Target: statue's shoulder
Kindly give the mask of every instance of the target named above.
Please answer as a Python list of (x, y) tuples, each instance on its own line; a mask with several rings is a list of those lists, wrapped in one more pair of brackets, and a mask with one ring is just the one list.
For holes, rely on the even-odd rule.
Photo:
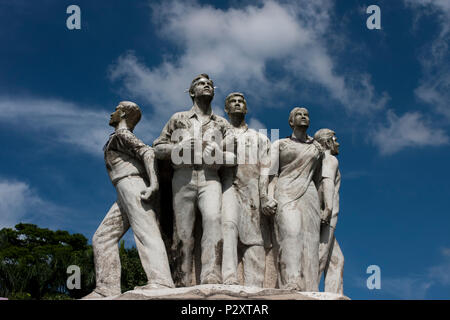
[(289, 138), (281, 138), (283, 139), (276, 140), (276, 141), (272, 143), (272, 147), (275, 148), (279, 148), (281, 150), (285, 148), (291, 141)]
[(229, 122), (223, 117), (219, 115), (215, 114), (214, 115), (214, 121), (219, 122), (217, 123), (223, 124), (229, 126), (230, 126)]
[(192, 115), (191, 111), (178, 111), (180, 112), (175, 112), (170, 118), (167, 124), (169, 128), (176, 129), (186, 128), (190, 126), (189, 123), (189, 117)]
[(128, 129), (119, 129), (114, 132), (114, 137), (117, 138), (126, 139), (130, 139), (137, 138), (133, 132)]
[(338, 164), (338, 159), (334, 156), (328, 153), (325, 153), (322, 162), (322, 167), (321, 171), (323, 179), (324, 178), (331, 178), (333, 181), (337, 179), (340, 179), (340, 176)]
[(339, 162), (336, 156), (332, 155), (328, 153), (326, 153), (324, 154), (323, 163), (329, 166), (337, 169), (339, 164)]
[(286, 138), (282, 138), (276, 141), (276, 143), (285, 145), (293, 142), (292, 141), (289, 137)]
[(213, 120), (216, 126), (218, 126), (223, 133), (225, 136), (229, 130), (233, 128), (232, 127), (230, 123), (223, 117), (216, 114), (214, 114), (214, 116)]
[(316, 148), (321, 156), (323, 156), (325, 150), (324, 149), (322, 145), (316, 140), (311, 137), (308, 138), (311, 138), (312, 143)]
[(258, 137), (260, 133), (256, 130), (251, 128), (248, 128), (247, 130), (247, 134), (258, 135)]
[(190, 112), (188, 109), (187, 111), (183, 111), (175, 112), (170, 118), (170, 120), (175, 120), (188, 118), (190, 114)]
[(259, 141), (265, 143), (270, 143), (270, 139), (267, 136), (267, 135), (260, 132), (254, 129), (250, 128), (249, 127), (247, 132), (252, 135), (258, 137)]
[(131, 147), (146, 147), (147, 150), (151, 147), (147, 145), (130, 130), (128, 129), (120, 129), (116, 131), (116, 137), (123, 143)]

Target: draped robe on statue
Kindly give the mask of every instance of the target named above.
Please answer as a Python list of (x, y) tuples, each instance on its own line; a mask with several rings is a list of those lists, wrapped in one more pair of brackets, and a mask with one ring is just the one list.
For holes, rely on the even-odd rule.
[(278, 260), (280, 288), (288, 288), (303, 291), (318, 291), (319, 253), (320, 219), (320, 205), (318, 193), (313, 179), (317, 173), (323, 153), (320, 145), (309, 136), (306, 142), (301, 142), (293, 138), (280, 139), (272, 145), (272, 165), (279, 169), (271, 172), (278, 176), (275, 183), (274, 196), (278, 203), (278, 208), (275, 217), (275, 233), (279, 248)]

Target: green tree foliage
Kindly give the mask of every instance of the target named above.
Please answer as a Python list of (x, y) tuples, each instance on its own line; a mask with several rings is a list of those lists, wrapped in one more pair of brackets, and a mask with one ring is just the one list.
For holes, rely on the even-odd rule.
[[(14, 229), (5, 228), (0, 231), (0, 296), (6, 296), (19, 299), (46, 299), (67, 297), (78, 298), (92, 290), (95, 283), (92, 247), (88, 245), (86, 238), (80, 234), (70, 234), (66, 231), (44, 229), (32, 224), (25, 224), (21, 223), (16, 225)], [(66, 283), (68, 276), (66, 268), (71, 265), (78, 265), (81, 270), (81, 290), (67, 290)]]
[[(21, 223), (16, 225), (15, 229), (5, 228), (0, 231), (0, 296), (7, 297), (11, 299), (77, 299), (91, 292), (95, 287), (95, 273), (92, 247), (84, 236), (80, 234), (70, 234), (66, 231), (44, 229), (32, 224), (25, 224)], [(141, 265), (138, 253), (136, 248), (125, 248), (125, 242), (121, 241), (119, 250), (122, 267), (122, 274), (121, 281), (122, 291), (132, 290), (136, 285), (142, 285), (146, 283), (146, 277)], [(66, 284), (68, 276), (66, 268), (71, 265), (76, 265), (80, 267), (81, 273), (81, 289), (68, 290)]]
[(125, 241), (121, 240), (119, 250), (122, 269), (121, 278), (121, 288), (122, 292), (133, 290), (135, 286), (146, 285), (147, 281), (146, 275), (142, 267), (138, 253), (137, 249), (135, 247), (129, 248), (125, 248)]

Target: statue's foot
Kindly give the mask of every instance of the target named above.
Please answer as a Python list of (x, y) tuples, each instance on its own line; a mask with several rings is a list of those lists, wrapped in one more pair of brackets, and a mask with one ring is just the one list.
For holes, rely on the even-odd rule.
[(221, 279), (218, 276), (211, 274), (207, 276), (201, 281), (201, 284), (222, 284), (222, 283)]
[(136, 290), (143, 290), (156, 289), (160, 289), (173, 288), (173, 287), (160, 284), (152, 283), (147, 284), (142, 286), (137, 286), (133, 289)]
[(289, 283), (287, 284), (282, 288), (286, 290), (301, 291), (298, 285), (299, 284), (293, 283)]
[(237, 279), (233, 278), (230, 278), (226, 280), (223, 283), (223, 284), (228, 285), (239, 285), (239, 281), (238, 283)]
[(81, 298), (83, 300), (94, 300), (103, 299), (107, 297), (107, 296), (100, 293), (94, 290), (94, 291), (87, 295)]

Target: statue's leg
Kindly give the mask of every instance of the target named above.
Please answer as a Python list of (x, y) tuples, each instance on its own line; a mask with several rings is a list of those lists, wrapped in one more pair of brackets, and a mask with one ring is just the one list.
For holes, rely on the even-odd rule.
[(111, 296), (121, 294), (121, 289), (120, 279), (121, 273), (121, 266), (119, 254), (118, 243), (129, 228), (129, 223), (127, 217), (116, 201), (111, 207), (95, 233), (92, 240), (96, 277), (96, 288), (93, 294), (97, 293), (102, 296)]
[(174, 174), (172, 182), (174, 219), (176, 238), (179, 243), (175, 245), (176, 250), (180, 250), (175, 254), (181, 257), (180, 270), (181, 274), (177, 275), (177, 286), (192, 286), (192, 281), (193, 253), (195, 240), (194, 236), (195, 214), (195, 205), (197, 194), (197, 187), (189, 183), (191, 178), (189, 175), (193, 173), (189, 171), (183, 171), (177, 170)]
[[(306, 291), (315, 292), (319, 291), (319, 280), (318, 276), (319, 272), (319, 248), (320, 226), (320, 220), (315, 221), (309, 217), (304, 217), (301, 240), (301, 262), (302, 284), (301, 291)], [(306, 214), (304, 210), (301, 214), (304, 216)]]
[(222, 206), (222, 220), (223, 242), (222, 276), (224, 284), (234, 285), (239, 284), (237, 275), (238, 261), (238, 254), (237, 250), (238, 246), (238, 229), (237, 227), (240, 211), (234, 188), (230, 187), (223, 191)]
[(343, 295), (343, 279), (344, 261), (344, 257), (339, 245), (335, 238), (334, 243), (332, 249), (331, 259), (330, 259), (326, 273), (324, 291), (329, 292), (335, 293)]
[(142, 201), (139, 194), (149, 186), (141, 177), (136, 176), (124, 178), (117, 183), (116, 187), (120, 204), (127, 215), (133, 232), (137, 248), (143, 268), (146, 273), (148, 281), (147, 288), (166, 287), (175, 287), (172, 279), (167, 255), (164, 243), (161, 235), (153, 206), (147, 202)]
[(246, 246), (243, 256), (244, 278), (244, 286), (264, 287), (265, 265), (265, 251), (264, 246), (260, 245), (254, 245), (250, 246)]
[(301, 288), (300, 262), (301, 256), (301, 226), (300, 215), (297, 209), (290, 204), (283, 207), (275, 216), (275, 224), (277, 239), (279, 245), (278, 256), (279, 284), (281, 289), (293, 289), (300, 290)]
[(330, 232), (330, 228), (329, 224), (326, 224), (322, 223), (320, 229), (320, 233), (319, 254), (319, 269), (318, 280), (320, 283), (320, 279), (325, 270), (328, 261), (329, 255), (329, 247), (330, 249), (329, 241), (331, 241), (330, 236), (331, 236)]
[(223, 249), (221, 222), (222, 185), (217, 175), (216, 177), (209, 179), (202, 183), (199, 189), (198, 202), (198, 207), (202, 216), (203, 235), (201, 241), (201, 258), (202, 268), (200, 278), (202, 284), (209, 284), (222, 283), (221, 269)]

